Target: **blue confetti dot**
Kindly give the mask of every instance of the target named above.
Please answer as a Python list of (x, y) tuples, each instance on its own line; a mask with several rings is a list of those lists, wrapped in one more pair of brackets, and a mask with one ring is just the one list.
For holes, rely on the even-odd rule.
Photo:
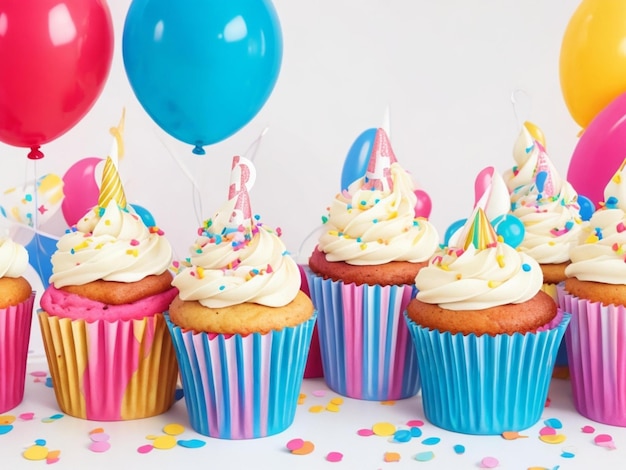
[(411, 436), (414, 437), (421, 437), (422, 435), (422, 430), (418, 427), (415, 426), (410, 428)]
[(203, 447), (206, 443), (207, 442), (197, 439), (191, 439), (189, 440), (181, 440), (177, 441), (177, 444), (182, 447), (189, 448), (199, 448)]
[(560, 420), (556, 418), (552, 418), (545, 420), (544, 423), (547, 426), (556, 429), (560, 429), (562, 428), (562, 424)]
[(439, 443), (441, 439), (437, 437), (429, 437), (431, 438), (427, 438), (422, 441), (422, 444), (427, 445), (435, 445)]
[(531, 269), (530, 265), (529, 265), (525, 263), (522, 264), (522, 269), (526, 272), (530, 271)]
[(566, 458), (573, 458), (576, 456), (573, 453), (564, 451), (563, 453), (562, 451), (561, 457)]
[(465, 452), (465, 447), (462, 445), (458, 444), (453, 447), (455, 453), (459, 455), (464, 454)]
[(419, 453), (415, 456), (415, 460), (423, 462), (429, 461), (433, 459), (435, 455), (432, 451), (427, 451), (429, 452), (423, 452)]
[(6, 434), (9, 432), (13, 429), (13, 425), (0, 425), (0, 435)]
[(45, 383), (46, 386), (52, 388), (53, 386), (52, 379), (51, 377), (47, 377)]
[(44, 439), (37, 439), (34, 441), (35, 445), (41, 446), (45, 446), (46, 444), (46, 440)]
[(412, 436), (411, 431), (407, 430), (399, 430), (394, 433), (393, 438), (395, 441), (400, 442), (408, 442), (411, 440)]

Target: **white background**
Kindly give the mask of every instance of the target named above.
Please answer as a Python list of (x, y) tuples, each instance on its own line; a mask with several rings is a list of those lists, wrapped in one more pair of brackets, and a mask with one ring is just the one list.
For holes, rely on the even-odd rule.
[[(568, 112), (560, 90), (558, 62), (562, 36), (579, 0), (440, 0), (317, 0), (313, 1), (275, 0), (274, 4), (281, 22), (284, 48), (282, 66), (274, 91), (259, 114), (239, 132), (222, 142), (206, 147), (207, 156), (195, 156), (189, 145), (178, 142), (155, 125), (135, 98), (125, 73), (121, 49), (124, 20), (131, 0), (109, 1), (114, 26), (115, 42), (113, 64), (102, 95), (80, 123), (60, 138), (42, 147), (45, 157), (36, 163), (26, 158), (27, 149), (1, 145), (0, 191), (49, 172), (61, 175), (75, 162), (89, 156), (105, 157), (113, 144), (108, 129), (118, 122), (122, 109), (126, 107), (125, 154), (120, 170), (129, 202), (147, 207), (173, 244), (178, 259), (186, 256), (200, 222), (194, 209), (194, 190), (177, 161), (195, 176), (201, 188), (201, 218), (209, 218), (226, 199), (231, 157), (244, 154), (252, 142), (268, 127), (255, 158), (257, 181), (251, 192), (252, 208), (267, 225), (282, 227), (284, 244), (301, 261), (305, 261), (315, 241), (309, 235), (321, 226), (321, 217), (340, 186), (343, 161), (354, 139), (365, 129), (382, 125), (388, 108), (392, 146), (401, 164), (413, 174), (418, 186), (429, 193), (433, 202), (431, 219), (442, 236), (450, 222), (468, 216), (473, 204), (474, 175), (489, 164), (501, 172), (513, 165), (512, 149), (522, 121), (528, 119), (539, 125), (547, 139), (547, 151), (564, 177), (580, 130)], [(517, 106), (510, 100), (516, 90)]]

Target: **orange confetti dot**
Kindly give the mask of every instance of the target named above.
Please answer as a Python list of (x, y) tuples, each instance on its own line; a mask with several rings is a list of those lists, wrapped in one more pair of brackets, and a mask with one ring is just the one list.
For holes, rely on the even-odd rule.
[(502, 433), (502, 437), (507, 440), (513, 440), (521, 438), (527, 438), (528, 436), (518, 434), (520, 433), (516, 431), (507, 431)]
[(387, 462), (399, 462), (400, 460), (400, 454), (396, 452), (386, 452), (384, 455), (384, 461)]
[(10, 424), (14, 422), (16, 418), (12, 415), (3, 415), (1, 416), (0, 417), (0, 424), (7, 425), (5, 424)]
[(303, 441), (302, 445), (300, 448), (292, 450), (292, 454), (299, 455), (306, 455), (312, 453), (315, 448), (314, 444), (312, 442), (308, 441)]
[(94, 434), (104, 433), (104, 429), (101, 427), (97, 428), (96, 428), (90, 431), (89, 430), (89, 435)]
[(396, 401), (394, 400), (384, 400), (386, 401), (381, 401), (381, 405), (388, 406), (392, 406), (396, 404)]

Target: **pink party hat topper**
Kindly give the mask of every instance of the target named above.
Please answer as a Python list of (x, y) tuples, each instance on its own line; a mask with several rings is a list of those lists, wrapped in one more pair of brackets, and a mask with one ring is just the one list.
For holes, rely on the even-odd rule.
[(236, 156), (233, 158), (231, 170), (231, 179), (229, 189), (229, 200), (234, 200), (234, 204), (233, 211), (229, 219), (230, 223), (237, 226), (245, 224), (251, 225), (252, 215), (249, 195), (249, 191), (255, 182), (256, 176), (256, 171), (252, 162), (244, 157)]
[(376, 134), (365, 177), (365, 182), (362, 188), (365, 189), (387, 191), (393, 189), (393, 183), (390, 170), (391, 164), (398, 162), (393, 151), (387, 135), (384, 129), (378, 128)]
[(541, 143), (535, 140), (535, 145), (537, 145), (539, 151), (538, 153), (537, 164), (534, 175), (536, 188), (541, 194), (543, 198), (550, 198), (558, 194), (558, 188), (556, 187), (554, 170), (551, 165), (545, 149)]
[(490, 221), (499, 216), (509, 213), (510, 205), (509, 193), (503, 178), (492, 166), (488, 166), (479, 172), (475, 180), (474, 188), (475, 192), (475, 201), (474, 208), (482, 208)]

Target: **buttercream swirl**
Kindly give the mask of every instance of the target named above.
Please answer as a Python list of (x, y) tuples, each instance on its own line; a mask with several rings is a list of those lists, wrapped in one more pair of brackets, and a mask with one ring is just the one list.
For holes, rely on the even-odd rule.
[(7, 277), (14, 278), (21, 277), (27, 269), (29, 262), (29, 256), (27, 250), (21, 245), (8, 238), (0, 238), (0, 277)]
[(443, 308), (451, 310), (465, 310), (484, 309), (514, 303), (522, 303), (535, 296), (543, 284), (543, 274), (537, 262), (526, 254), (518, 251), (498, 238), (481, 207), (475, 209), (473, 217), (467, 221), (462, 231), (461, 244), (456, 247), (441, 248), (430, 260), (429, 265), (418, 272), (415, 281), (418, 292), (416, 298), (426, 303), (437, 304)]
[(375, 265), (398, 261), (420, 262), (428, 259), (438, 246), (439, 236), (434, 226), (424, 218), (416, 218), (414, 209), (417, 201), (411, 176), (395, 161), (390, 165), (391, 189), (363, 189), (364, 179), (360, 179), (351, 184), (348, 189), (337, 195), (331, 205), (325, 223), (325, 229), (319, 239), (319, 247), (326, 255), (328, 261), (342, 261), (354, 265)]
[(251, 230), (241, 225), (233, 227), (228, 221), (228, 217), (235, 209), (235, 198), (228, 200), (213, 219), (208, 219), (200, 229), (200, 235), (190, 250), (191, 255), (187, 263), (176, 275), (172, 284), (179, 289), (179, 295), (182, 300), (189, 301), (195, 300), (208, 308), (219, 308), (248, 302), (273, 307), (285, 306), (295, 298), (300, 288), (301, 280), (298, 266), (288, 253), (285, 246), (276, 231), (260, 223), (256, 217), (253, 222)]
[(604, 195), (605, 201), (602, 208), (594, 213), (589, 221), (583, 226), (579, 239), (579, 244), (570, 250), (571, 263), (566, 269), (566, 275), (585, 281), (592, 281), (611, 284), (626, 284), (626, 188), (624, 182), (624, 163), (605, 187)]
[(52, 270), (50, 281), (57, 288), (69, 285), (81, 285), (98, 280), (125, 282), (135, 282), (148, 276), (161, 274), (169, 268), (172, 258), (172, 249), (170, 244), (157, 227), (147, 228), (139, 216), (130, 209), (121, 209), (115, 201), (111, 200), (104, 208), (95, 207), (57, 242), (57, 251), (51, 256)]
[(511, 168), (507, 170), (503, 173), (503, 177), (510, 192), (514, 191), (517, 188), (532, 183), (537, 163), (539, 149), (537, 143), (526, 127), (522, 126), (514, 145), (513, 152), (513, 157), (516, 164)]

